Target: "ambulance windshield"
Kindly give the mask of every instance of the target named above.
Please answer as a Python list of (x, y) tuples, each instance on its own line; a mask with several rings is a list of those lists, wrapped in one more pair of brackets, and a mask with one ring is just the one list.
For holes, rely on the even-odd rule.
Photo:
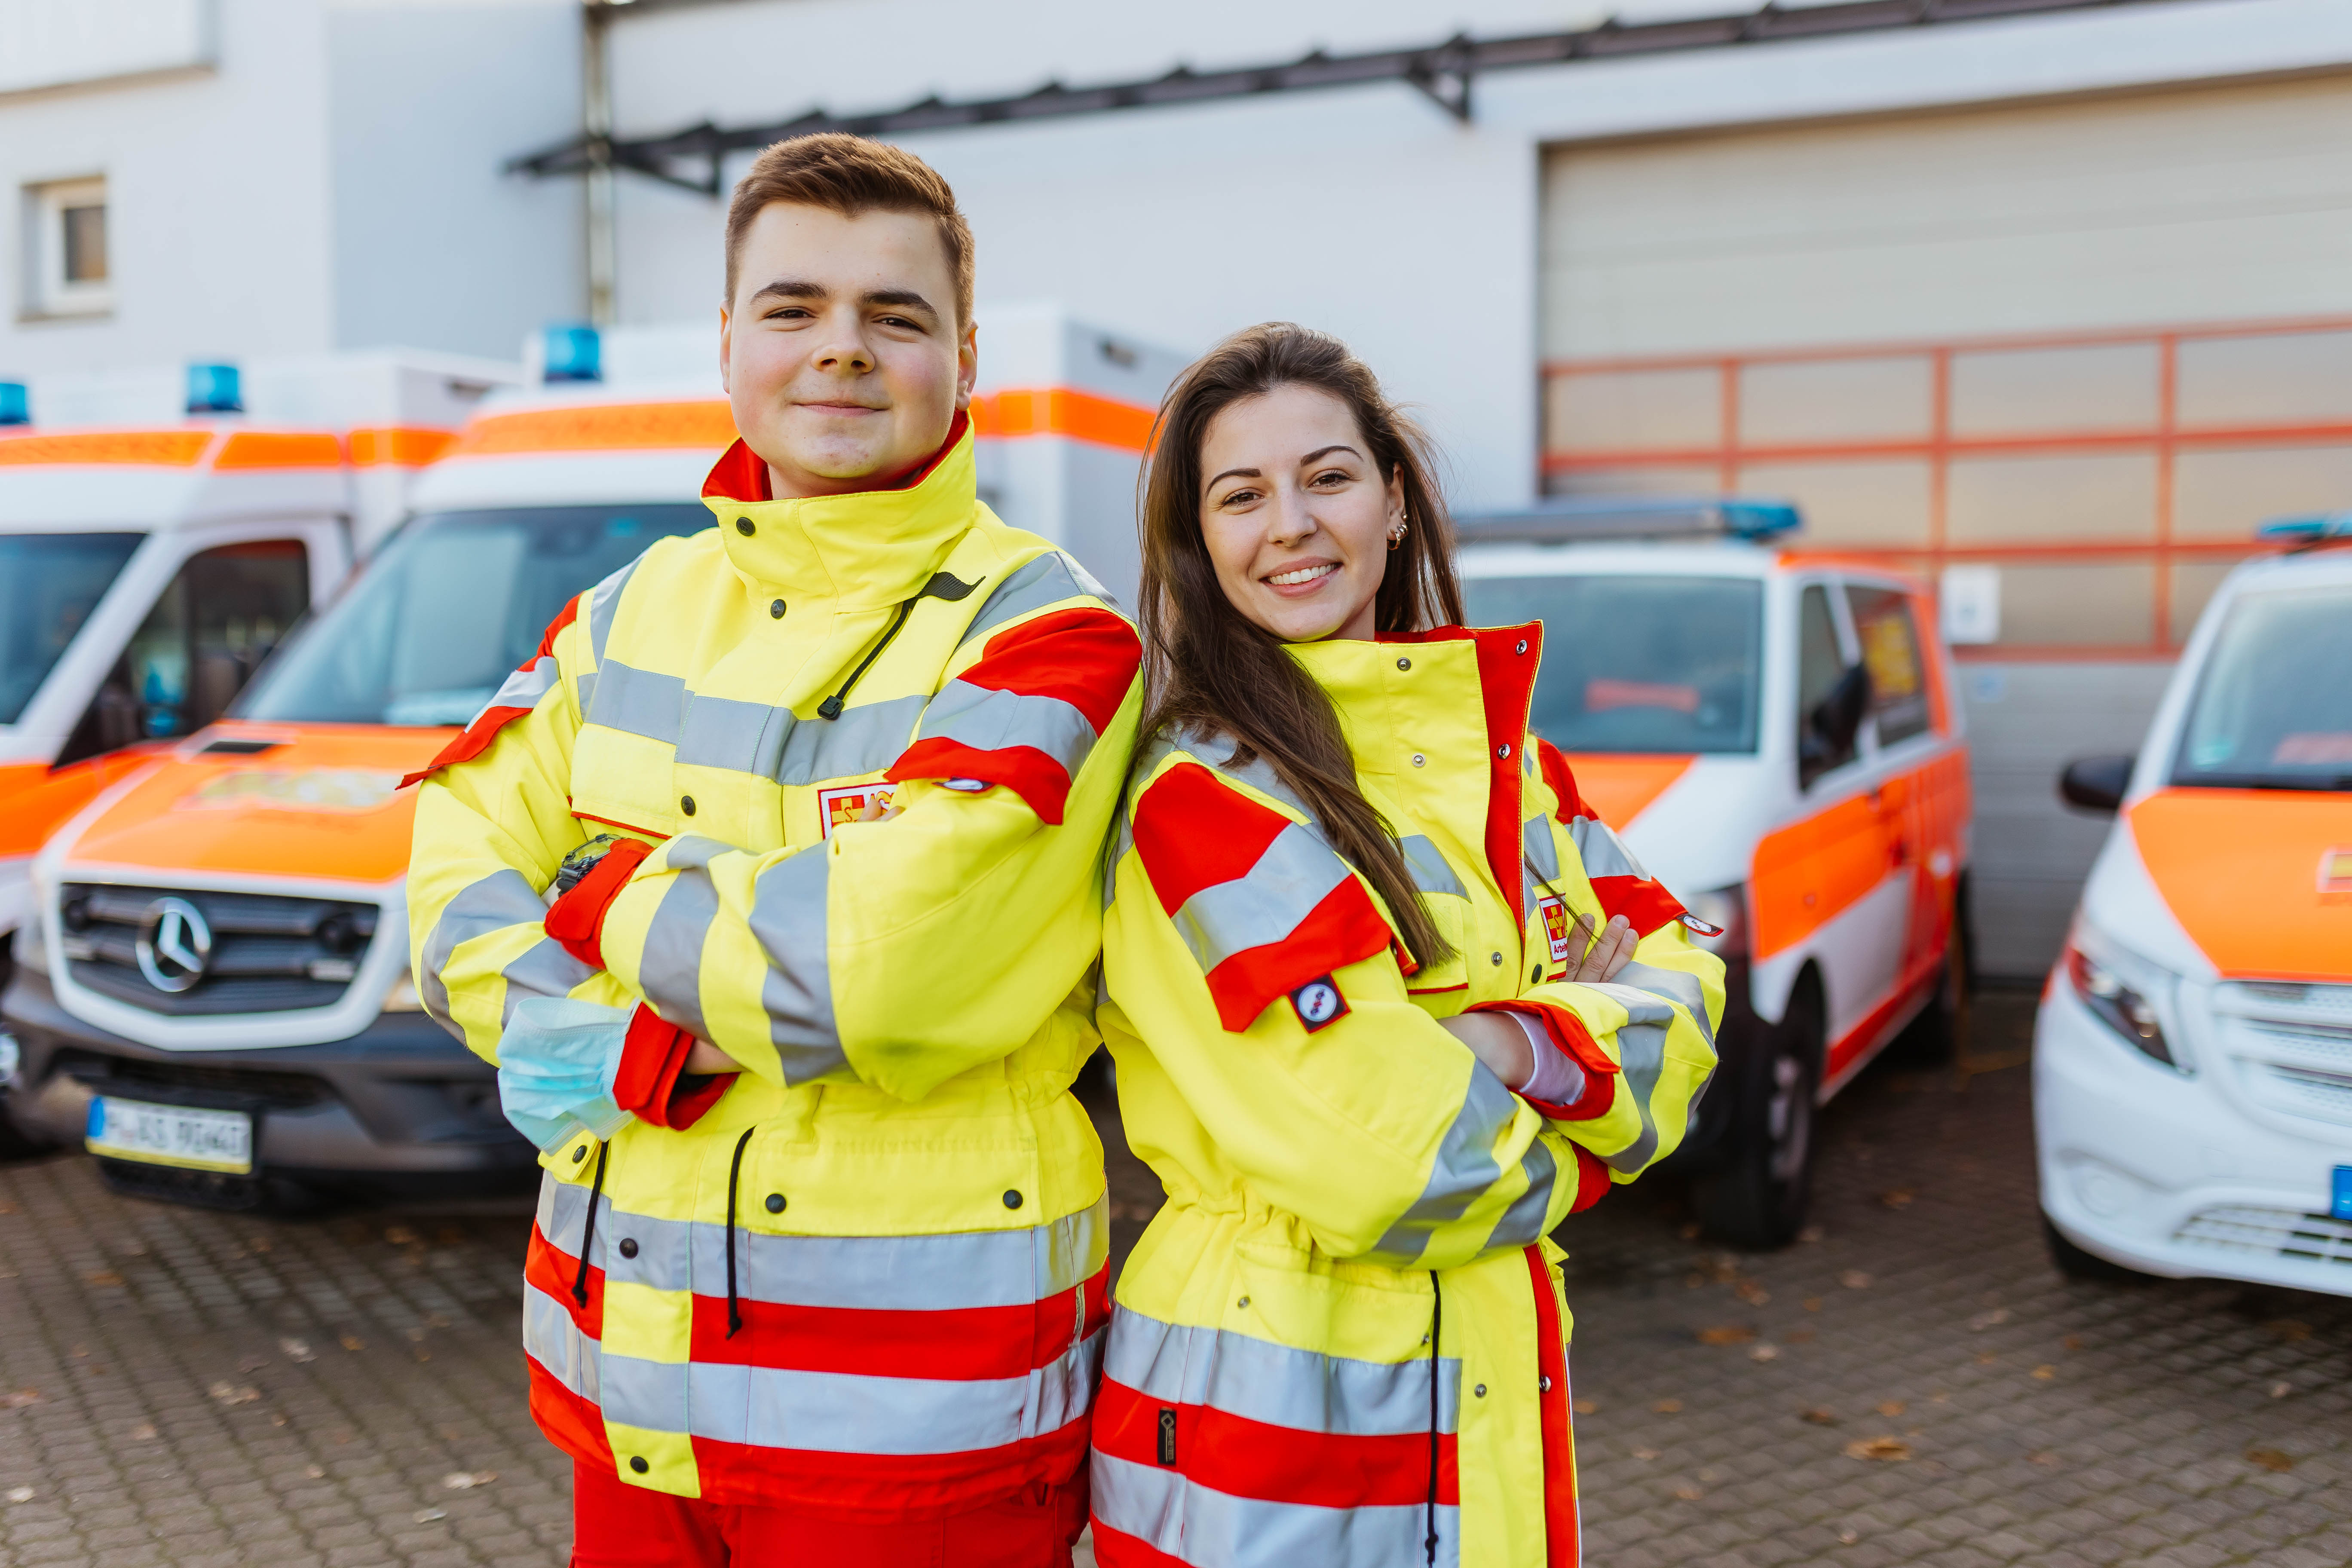
[(633, 560), (656, 540), (710, 527), (710, 513), (699, 504), (567, 506), (428, 514), (404, 527), (345, 593), (260, 672), (233, 711), (252, 720), (423, 726), (464, 725), (537, 647), (546, 627), (568, 600)]
[(1743, 577), (1594, 575), (1467, 579), (1463, 584), (1469, 621), (1475, 626), (1505, 626), (1539, 619), (1546, 623), (1541, 668), (1534, 694), (1531, 729), (1568, 752), (1731, 753), (1753, 752), (1757, 746), (1762, 591), (1760, 583)]
[(0, 534), (0, 725), (16, 724), (29, 702), (145, 536), (137, 532)]
[(2352, 791), (2352, 584), (2248, 594), (2231, 607), (2202, 672), (2174, 770), (2174, 784), (2208, 787)]

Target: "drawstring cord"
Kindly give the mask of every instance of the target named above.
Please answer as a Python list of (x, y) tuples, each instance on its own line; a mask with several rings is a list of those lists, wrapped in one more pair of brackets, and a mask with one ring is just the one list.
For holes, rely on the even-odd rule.
[(725, 1242), (725, 1267), (727, 1288), (727, 1337), (731, 1338), (741, 1327), (739, 1305), (737, 1273), (737, 1205), (740, 1166), (746, 1148), (755, 1128), (746, 1128), (735, 1146), (730, 1163)]
[(837, 691), (820, 703), (819, 715), (829, 721), (839, 719), (851, 689), (898, 635), (916, 604), (925, 597), (934, 597), (949, 602), (958, 602), (971, 594), (977, 584), (965, 584), (945, 572), (936, 573), (916, 595), (899, 605), (896, 616), (881, 639), (851, 673)]
[(592, 1245), (603, 1183), (604, 1179), (609, 1142), (601, 1142), (599, 1150), (581, 1244), (577, 1273), (572, 1293), (575, 1303), (584, 1310), (588, 1298), (587, 1287)]
[(1431, 1405), (1429, 1428), (1429, 1461), (1425, 1547), (1427, 1563), (1433, 1568), (1437, 1559), (1438, 1534), (1436, 1521), (1436, 1500), (1439, 1481), (1441, 1400), (1440, 1395), (1440, 1346), (1442, 1325), (1442, 1289), (1436, 1270), (1430, 1271), (1433, 1296), (1433, 1315), (1430, 1340)]

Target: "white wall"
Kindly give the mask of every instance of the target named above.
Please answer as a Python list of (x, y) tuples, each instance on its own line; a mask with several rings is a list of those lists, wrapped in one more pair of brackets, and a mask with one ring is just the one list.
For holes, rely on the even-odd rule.
[[(1400, 395), (1421, 405), (1453, 460), (1455, 498), (1468, 507), (1519, 504), (1535, 491), (1538, 150), (1546, 143), (2317, 68), (2352, 63), (2352, 5), (2343, 0), (2176, 0), (2063, 16), (1503, 73), (1478, 81), (1476, 122), (1464, 128), (1402, 84), (906, 138), (952, 181), (978, 231), (983, 298), (1044, 298), (1155, 340), (1196, 351), (1234, 327), (1286, 315), (1345, 335)], [(1442, 10), (1403, 0), (1342, 5), (1234, 0), (1109, 9), (1080, 0), (761, 0), (625, 16), (614, 27), (614, 115), (623, 134), (778, 120), (812, 107), (889, 108), (930, 92), (964, 97), (1158, 74), (1181, 61), (1200, 68), (1285, 60), (1318, 45), (1336, 51), (1578, 26), (1603, 7), (1536, 0), (1457, 0)], [(719, 284), (721, 205), (624, 174), (620, 187), (619, 305), (625, 321), (667, 321), (711, 311)], [(1661, 0), (1621, 12), (1725, 9)]]

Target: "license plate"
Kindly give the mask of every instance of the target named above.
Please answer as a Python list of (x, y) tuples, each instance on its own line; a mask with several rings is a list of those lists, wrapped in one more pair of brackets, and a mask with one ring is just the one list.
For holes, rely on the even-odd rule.
[(2334, 1168), (2333, 1177), (2331, 1215), (2337, 1220), (2352, 1223), (2352, 1165), (2338, 1165)]
[(86, 1129), (86, 1147), (93, 1153), (119, 1159), (215, 1172), (249, 1174), (253, 1167), (253, 1121), (247, 1113), (164, 1105), (100, 1095), (91, 1100)]

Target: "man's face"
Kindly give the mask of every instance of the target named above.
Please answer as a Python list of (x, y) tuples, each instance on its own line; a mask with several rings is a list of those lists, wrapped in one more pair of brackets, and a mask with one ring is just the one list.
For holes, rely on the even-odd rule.
[(973, 327), (958, 321), (954, 276), (934, 220), (925, 214), (875, 211), (849, 218), (820, 207), (775, 202), (761, 211), (745, 235), (737, 261), (736, 292), (722, 313), (721, 369), (738, 429), (751, 450), (767, 462), (777, 499), (846, 493), (889, 482), (923, 462), (943, 444), (955, 414), (968, 405), (977, 366)]

